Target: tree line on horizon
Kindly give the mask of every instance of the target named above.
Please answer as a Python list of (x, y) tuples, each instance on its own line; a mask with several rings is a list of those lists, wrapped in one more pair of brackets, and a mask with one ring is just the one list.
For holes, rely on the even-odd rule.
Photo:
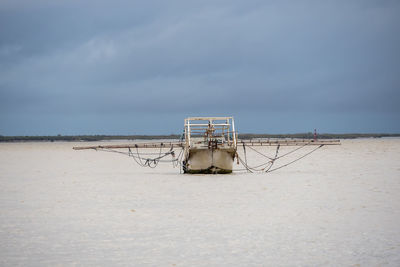
[[(96, 141), (119, 140), (143, 140), (166, 139), (180, 139), (182, 135), (173, 134), (167, 135), (59, 135), (53, 136), (6, 136), (0, 135), (0, 142), (12, 142), (35, 141), (45, 141), (49, 142), (60, 141)], [(367, 138), (397, 137), (400, 137), (400, 133), (393, 134), (381, 133), (358, 133), (336, 134), (323, 133), (317, 135), (317, 139), (344, 139)], [(311, 132), (306, 133), (286, 134), (239, 134), (240, 139), (269, 138), (290, 138), (313, 139), (315, 135)]]

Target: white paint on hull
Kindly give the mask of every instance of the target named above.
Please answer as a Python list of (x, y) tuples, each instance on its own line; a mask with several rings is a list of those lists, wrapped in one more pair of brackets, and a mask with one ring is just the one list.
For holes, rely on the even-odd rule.
[(189, 152), (188, 164), (187, 167), (189, 171), (195, 171), (206, 170), (212, 167), (217, 167), (215, 168), (228, 171), (232, 171), (234, 157), (235, 153), (235, 149), (211, 149), (205, 148), (203, 149), (191, 149)]

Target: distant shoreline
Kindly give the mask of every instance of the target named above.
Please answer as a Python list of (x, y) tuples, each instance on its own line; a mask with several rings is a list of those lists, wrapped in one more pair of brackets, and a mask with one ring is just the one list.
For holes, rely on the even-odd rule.
[[(47, 142), (62, 141), (99, 141), (122, 140), (144, 140), (167, 139), (180, 139), (181, 135), (170, 134), (172, 135), (72, 135), (40, 136), (0, 136), (0, 142), (16, 142), (39, 141)], [(369, 134), (361, 133), (339, 134), (327, 134), (318, 134), (318, 139), (344, 139), (367, 138), (397, 137), (400, 137), (400, 133), (393, 134), (379, 133), (367, 133)], [(313, 133), (300, 133), (296, 134), (239, 134), (240, 139), (265, 138), (295, 138), (310, 139), (314, 138)]]

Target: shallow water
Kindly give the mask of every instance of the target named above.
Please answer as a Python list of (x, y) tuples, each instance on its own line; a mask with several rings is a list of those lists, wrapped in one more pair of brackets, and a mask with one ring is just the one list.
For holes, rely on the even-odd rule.
[[(72, 146), (83, 144), (62, 142), (48, 143), (0, 143), (0, 265), (7, 266), (101, 265), (178, 266), (198, 265), (207, 266), (291, 266), (296, 265), (353, 266), (400, 266), (400, 164), (400, 139), (363, 139), (359, 140), (344, 140), (341, 146), (324, 147), (297, 163), (269, 174), (239, 172), (228, 175), (184, 175), (170, 164), (162, 163), (155, 169), (139, 167), (129, 158), (122, 155), (92, 151), (73, 151)], [(248, 160), (256, 165), (263, 160), (254, 153), (248, 152)], [(263, 153), (273, 156), (276, 151), (272, 148), (262, 148)]]

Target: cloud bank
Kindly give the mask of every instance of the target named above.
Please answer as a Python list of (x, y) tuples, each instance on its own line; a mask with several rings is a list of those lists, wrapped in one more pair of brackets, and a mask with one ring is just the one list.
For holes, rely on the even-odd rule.
[(400, 45), (400, 5), (397, 1), (263, 1), (36, 1), (3, 1), (0, 5), (0, 135), (77, 134), (132, 134), (179, 133), (182, 127), (184, 117), (195, 115), (235, 115), (241, 132), (263, 132), (267, 133), (312, 131), (315, 127), (324, 132), (400, 132), (400, 57), (398, 52)]

